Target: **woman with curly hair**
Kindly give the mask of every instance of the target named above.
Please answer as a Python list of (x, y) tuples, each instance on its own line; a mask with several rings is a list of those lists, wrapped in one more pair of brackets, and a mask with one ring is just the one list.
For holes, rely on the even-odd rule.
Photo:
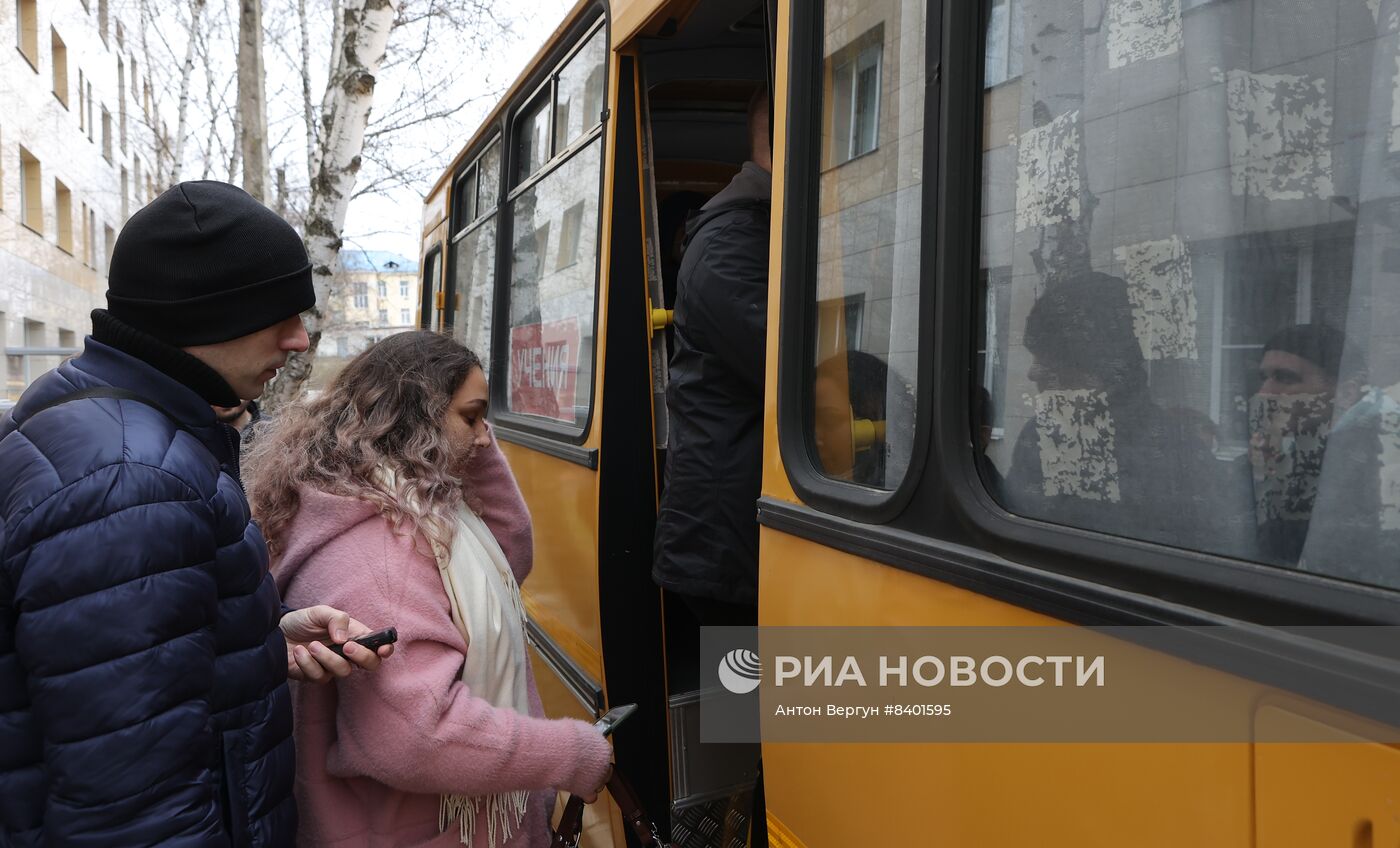
[(355, 609), (370, 627), (397, 627), (397, 655), (374, 675), (354, 675), (333, 686), (295, 688), (299, 846), (546, 846), (553, 787), (594, 798), (609, 772), (610, 747), (600, 733), (583, 721), (544, 719), (525, 648), (524, 615), (518, 587), (531, 569), (531, 524), (523, 499), (487, 424), (488, 386), (478, 357), (446, 336), (423, 331), (392, 335), (354, 359), (322, 397), (286, 412), (255, 441), (247, 463), (250, 502), (268, 540), (277, 582), (288, 605), (315, 601)]

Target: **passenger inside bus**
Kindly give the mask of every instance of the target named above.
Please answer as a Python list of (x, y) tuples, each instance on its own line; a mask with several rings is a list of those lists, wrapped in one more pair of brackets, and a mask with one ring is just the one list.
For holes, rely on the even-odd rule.
[[(1132, 308), (1123, 279), (1092, 271), (1054, 284), (1034, 304), (1027, 318), (1024, 344), (1035, 359), (1028, 376), (1038, 393), (1030, 399), (1035, 419), (1020, 431), (1004, 490), (1008, 508), (1050, 521), (1174, 544), (1209, 527), (1217, 512), (1209, 501), (1220, 488), (1206, 483), (1216, 476), (1211, 457), (1198, 438), (1167, 416), (1150, 396), (1148, 374), (1139, 341), (1134, 332)], [(1177, 510), (1159, 509), (1163, 492), (1179, 493)]]
[[(825, 472), (831, 476), (868, 486), (886, 487), (886, 469), (890, 448), (886, 434), (889, 403), (912, 405), (912, 391), (904, 380), (876, 355), (860, 350), (847, 350), (844, 356), (838, 354), (817, 365), (813, 387), (814, 409), (814, 442)], [(907, 420), (907, 413), (894, 415), (896, 421)]]
[(727, 187), (706, 204), (688, 226), (684, 254), (678, 276), (674, 325), (676, 345), (670, 364), (670, 383), (666, 397), (671, 439), (666, 461), (666, 483), (658, 513), (653, 576), (659, 585), (682, 596), (702, 626), (756, 624), (758, 529), (754, 506), (760, 495), (771, 186), (771, 158), (766, 87), (760, 87), (749, 101), (748, 114), (750, 157)]
[(1253, 486), (1258, 559), (1271, 564), (1293, 566), (1300, 560), (1309, 531), (1334, 422), (1360, 400), (1365, 370), (1343, 333), (1322, 323), (1284, 327), (1266, 342), (1259, 367), (1261, 386), (1249, 401), (1250, 440), (1248, 458)]

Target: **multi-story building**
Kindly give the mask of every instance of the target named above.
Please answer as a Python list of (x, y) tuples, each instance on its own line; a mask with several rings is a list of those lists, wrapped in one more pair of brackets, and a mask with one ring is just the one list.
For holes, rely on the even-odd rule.
[(0, 30), (14, 40), (16, 50), (0, 50), (0, 181), (0, 346), (6, 353), (5, 385), (0, 394), (0, 405), (12, 404), (30, 380), (58, 364), (64, 354), (77, 348), (90, 328), (90, 310), (104, 305), (107, 265), (114, 239), (129, 215), (150, 200), (157, 190), (152, 126), (158, 126), (146, 58), (109, 0), (16, 0), (0, 6)]
[(419, 301), (418, 265), (416, 261), (391, 252), (347, 248), (340, 252), (340, 270), (334, 292), (325, 310), (328, 317), (318, 348), (317, 360), (320, 365), (312, 379), (312, 388), (322, 388), (344, 362), (385, 336), (415, 328)]

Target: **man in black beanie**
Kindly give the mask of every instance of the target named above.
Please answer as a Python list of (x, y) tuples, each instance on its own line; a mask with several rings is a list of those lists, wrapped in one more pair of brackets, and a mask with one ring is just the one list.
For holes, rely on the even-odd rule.
[(349, 642), (341, 659), (322, 642), (342, 643), (370, 629), (326, 605), (288, 612), (268, 572), (268, 552), (241, 490), (236, 431), (217, 420), (211, 405), (230, 407), (258, 396), (290, 354), (309, 345), (299, 314), (314, 305), (310, 263), (294, 229), (233, 185), (194, 181), (175, 186), (130, 218), (116, 243), (109, 269), (108, 310), (96, 309), (83, 354), (37, 380), (0, 425), (0, 844), (290, 846), (296, 831), (289, 678), (319, 681), (378, 666), (380, 654)]

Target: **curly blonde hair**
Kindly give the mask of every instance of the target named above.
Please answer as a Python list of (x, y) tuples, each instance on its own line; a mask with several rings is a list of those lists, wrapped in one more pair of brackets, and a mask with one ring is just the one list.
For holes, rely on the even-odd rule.
[(313, 401), (296, 403), (260, 429), (245, 459), (245, 477), (251, 509), (263, 532), (274, 561), (286, 548), (285, 534), (300, 508), (299, 488), (303, 486), (372, 503), (399, 534), (421, 536), (441, 550), (450, 548), (454, 513), (467, 497), (461, 471), (471, 456), (471, 449), (454, 448), (445, 435), (444, 421), (451, 398), (481, 361), (473, 352), (447, 336), (426, 330), (391, 335), (352, 359), (325, 393)]

